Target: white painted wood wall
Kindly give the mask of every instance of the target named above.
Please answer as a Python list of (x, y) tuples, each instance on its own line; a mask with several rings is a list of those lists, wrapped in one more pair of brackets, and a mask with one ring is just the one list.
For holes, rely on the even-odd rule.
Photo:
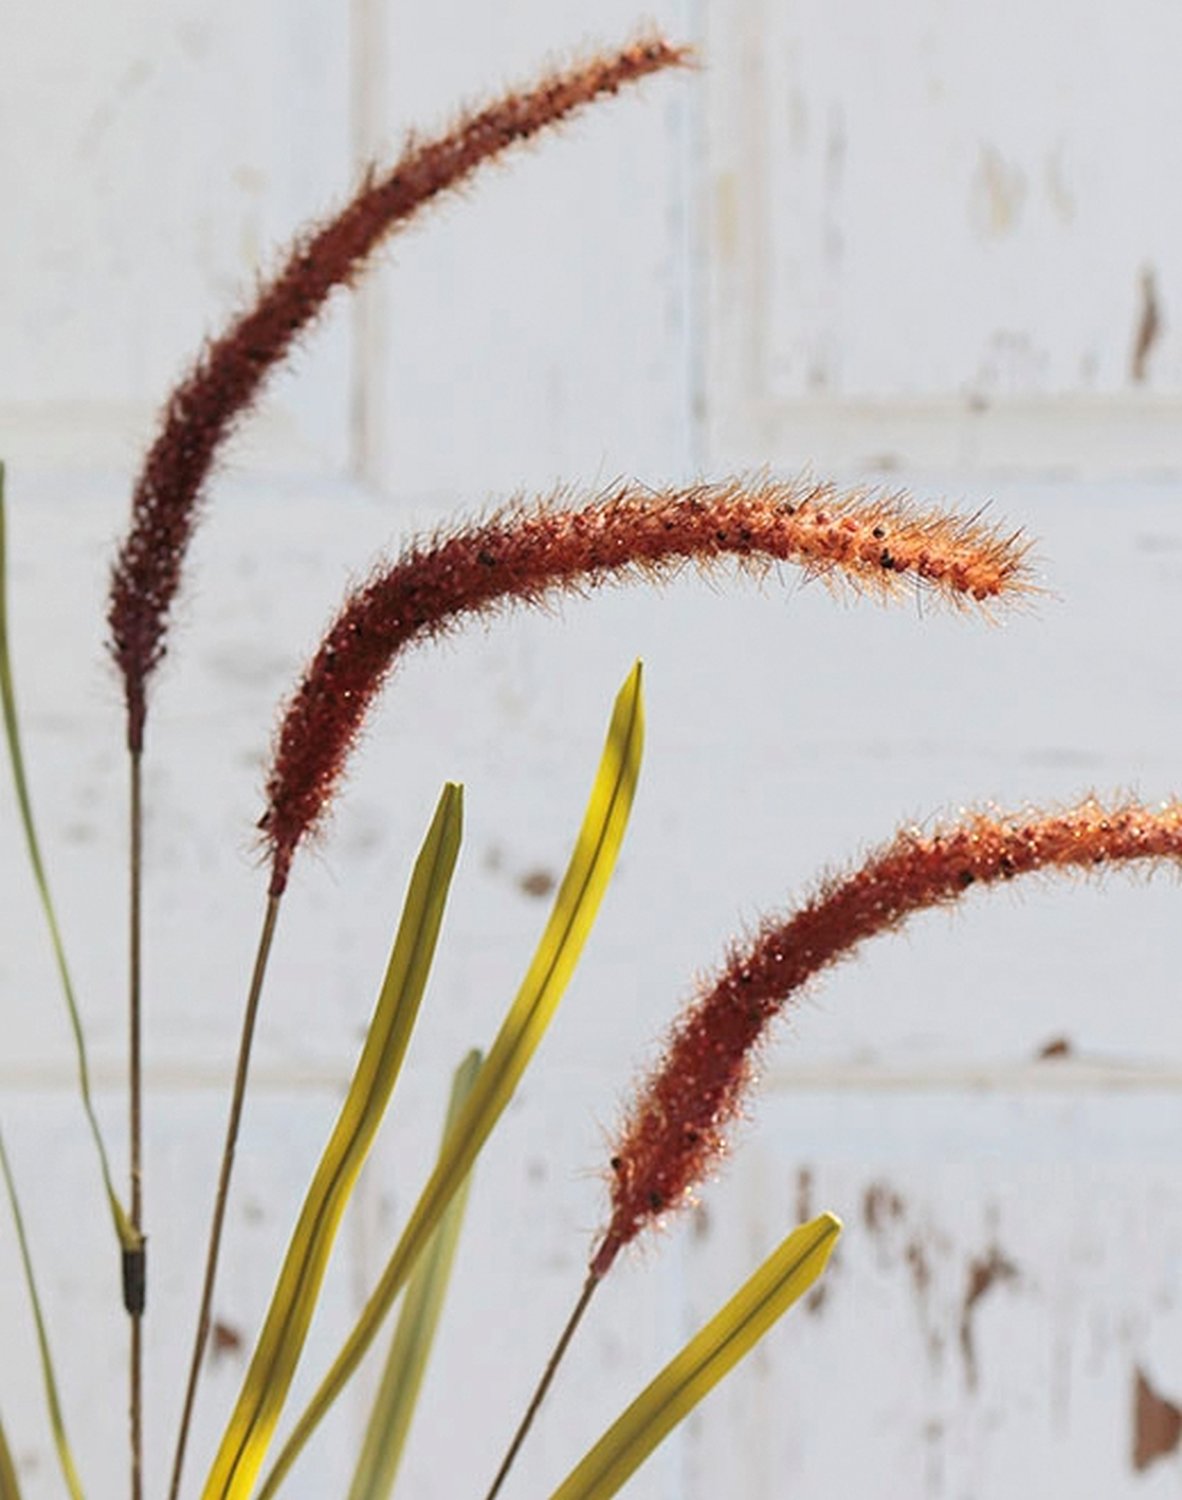
[[(730, 937), (896, 827), (974, 801), (1070, 800), (1092, 788), (1155, 799), (1182, 789), (1182, 16), (1167, 0), (662, 0), (648, 14), (703, 47), (703, 71), (653, 82), (494, 173), (396, 242), (353, 300), (340, 300), (226, 460), (157, 693), (148, 781), (152, 1493), (167, 1465), (238, 1015), (263, 892), (250, 843), (274, 709), (338, 598), (377, 547), (523, 488), (595, 485), (624, 473), (657, 482), (768, 464), (909, 485), (1038, 536), (1048, 593), (998, 628), (918, 612), (841, 606), (788, 576), (759, 592), (687, 582), (656, 598), (619, 592), (550, 618), (512, 618), (409, 664), (388, 695), (327, 842), (303, 863), (284, 914), (259, 1043), (217, 1315), (244, 1348), (218, 1355), (202, 1391), (193, 1487), (235, 1393), (308, 1172), (333, 1116), (384, 959), (411, 857), (444, 775), (469, 789), (466, 847), (412, 1070), (350, 1218), (298, 1392), (306, 1394), (373, 1280), (433, 1148), (447, 1073), (472, 1042), (489, 1039), (546, 912), (531, 890), (561, 866), (592, 771), (612, 693), (637, 653), (648, 665), (650, 732), (642, 791), (614, 892), (535, 1073), (482, 1166), (404, 1492), (422, 1498), (479, 1495), (564, 1313), (602, 1213), (603, 1132), (691, 980)], [(880, 944), (813, 993), (769, 1056), (769, 1073), (725, 1181), (602, 1291), (512, 1493), (542, 1496), (678, 1342), (806, 1210), (828, 1206), (847, 1221), (825, 1295), (785, 1324), (626, 1492), (637, 1499), (1169, 1497), (1182, 1485), (1178, 1451), (1134, 1466), (1138, 1419), (1182, 1406), (1182, 1177), (1179, 887), (1175, 879), (1007, 891)], [(340, 200), (361, 163), (583, 40), (624, 38), (637, 16), (626, 0), (8, 0), (0, 14), (0, 452), (9, 461), (12, 626), (35, 792), (111, 1132), (121, 1133), (123, 884), (118, 694), (103, 660), (100, 619), (138, 449), (168, 384), (302, 217)], [(73, 1092), (68, 1038), (8, 796), (3, 797), (0, 1117), (26, 1197), (65, 1399), (90, 1494), (122, 1492), (123, 1335), (93, 1163)], [(30, 1497), (59, 1495), (8, 1224), (0, 1221), (0, 1408)], [(292, 1479), (291, 1494), (343, 1495), (365, 1407), (356, 1391)]]

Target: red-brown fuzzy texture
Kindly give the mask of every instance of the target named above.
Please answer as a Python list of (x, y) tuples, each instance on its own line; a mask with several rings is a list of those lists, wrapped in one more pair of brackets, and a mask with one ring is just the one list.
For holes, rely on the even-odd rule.
[(131, 528), (114, 564), (108, 611), (111, 651), (124, 680), (130, 749), (142, 748), (148, 678), (164, 656), (167, 624), (195, 523), (201, 491), (220, 445), (255, 402), (267, 376), (316, 317), (334, 289), (355, 282), (379, 242), (429, 202), (466, 181), (481, 164), (563, 120), (586, 105), (658, 70), (687, 63), (691, 52), (654, 36), (546, 77), (530, 89), (509, 94), (480, 111), (464, 114), (447, 134), (423, 144), (412, 142), (394, 168), (380, 176), (371, 168), (354, 198), (334, 218), (301, 234), (276, 277), (261, 289), (255, 303), (208, 346), (171, 396), (133, 492)]
[(898, 498), (840, 495), (830, 485), (763, 481), (746, 485), (734, 481), (657, 493), (624, 484), (599, 501), (573, 509), (550, 504), (502, 512), (488, 521), (417, 545), (350, 595), (325, 637), (282, 719), (267, 787), (267, 810), (261, 823), (273, 860), (272, 893), (283, 890), (296, 846), (322, 819), (370, 705), (400, 653), (412, 643), (441, 635), (465, 618), (511, 603), (537, 604), (560, 592), (582, 592), (611, 579), (663, 580), (690, 561), (705, 568), (727, 557), (756, 572), (783, 561), (885, 598), (918, 581), (947, 601), (986, 603), (1028, 589), (1025, 540), (945, 513), (917, 511)]
[(1153, 810), (1134, 804), (1108, 808), (1090, 799), (1065, 813), (994, 817), (983, 814), (929, 834), (906, 830), (849, 876), (830, 880), (785, 923), (767, 923), (752, 945), (733, 952), (720, 974), (674, 1026), (661, 1062), (643, 1087), (622, 1128), (612, 1159), (612, 1217), (592, 1260), (592, 1271), (604, 1275), (620, 1250), (646, 1226), (685, 1202), (725, 1152), (728, 1128), (738, 1116), (755, 1071), (755, 1059), (768, 1028), (792, 996), (828, 966), (845, 957), (863, 940), (898, 928), (911, 913), (957, 901), (972, 885), (994, 883), (1037, 871), (1090, 870), (1125, 861), (1182, 861), (1182, 801)]

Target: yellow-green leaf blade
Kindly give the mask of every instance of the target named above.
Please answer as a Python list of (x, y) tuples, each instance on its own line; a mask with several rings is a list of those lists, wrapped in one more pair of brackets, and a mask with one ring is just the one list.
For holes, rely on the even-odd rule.
[(811, 1287), (825, 1267), (842, 1226), (835, 1216), (827, 1213), (796, 1229), (622, 1414), (553, 1495), (550, 1500), (609, 1500), (669, 1433), (718, 1382), (742, 1359), (783, 1313)]
[(125, 1251), (140, 1249), (143, 1237), (137, 1233), (115, 1190), (104, 1140), (93, 1105), (85, 1039), (60, 929), (35, 826), (20, 734), (8, 632), (5, 484), (5, 465), (0, 461), (0, 700), (12, 775), (28, 857), (46, 924), (74, 1039), (80, 1096), (98, 1156), (104, 1187), (118, 1240)]
[[(26, 1286), (34, 1321), (47, 1408), (54, 1442), (65, 1485), (72, 1500), (82, 1500), (83, 1492), (67, 1435), (42, 1306), (37, 1288), (33, 1262), (13, 1174), (2, 1135), (0, 1135), (0, 1169), (16, 1232)], [(12, 1477), (15, 1485), (15, 1470)]]
[(520, 989), (482, 1067), (471, 1095), (376, 1287), (334, 1363), (301, 1416), (259, 1491), (258, 1500), (270, 1500), (312, 1433), (358, 1366), (453, 1195), (466, 1177), (520, 1079), (558, 1005), (595, 918), (623, 840), (637, 784), (643, 749), (644, 720), (641, 664), (637, 662), (619, 692), (584, 820), (546, 927)]
[(0, 1421), (0, 1500), (22, 1500), (18, 1477), (2, 1423)]
[[(449, 1204), (411, 1277), (370, 1417), (348, 1500), (387, 1500), (392, 1490), (444, 1303), (472, 1179), (470, 1174)], [(454, 1076), (444, 1129), (444, 1143), (473, 1087), (482, 1059), (481, 1052), (474, 1050), (464, 1059)]]
[(243, 1386), (203, 1491), (204, 1500), (243, 1500), (251, 1491), (263, 1461), (305, 1341), (339, 1223), (397, 1079), (430, 970), (461, 839), (463, 798), (459, 786), (445, 786), (413, 873), (381, 992), (349, 1090), (304, 1201)]

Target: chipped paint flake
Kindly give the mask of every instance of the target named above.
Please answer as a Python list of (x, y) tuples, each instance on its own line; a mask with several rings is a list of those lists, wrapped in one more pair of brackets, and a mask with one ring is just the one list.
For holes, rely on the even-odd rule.
[(979, 1376), (974, 1325), (976, 1309), (983, 1298), (999, 1283), (1014, 1283), (1020, 1275), (1017, 1265), (1005, 1256), (995, 1243), (984, 1256), (970, 1260), (965, 1294), (962, 1304), (959, 1334), (967, 1384), (970, 1390), (976, 1390)]
[(1162, 319), (1155, 275), (1152, 267), (1145, 267), (1141, 272), (1139, 284), (1140, 305), (1131, 361), (1130, 375), (1134, 383), (1144, 383), (1147, 378), (1149, 357), (1161, 333)]
[(1141, 1472), (1158, 1460), (1176, 1453), (1182, 1441), (1182, 1409), (1153, 1389), (1145, 1373), (1139, 1366), (1134, 1371), (1133, 1424), (1133, 1443), (1132, 1462), (1134, 1470)]
[(1021, 216), (1027, 193), (1026, 179), (1020, 168), (1006, 161), (995, 146), (982, 146), (977, 168), (972, 180), (970, 194), (970, 218), (977, 235), (986, 239), (1001, 238), (1015, 229)]
[(880, 1234), (890, 1222), (899, 1220), (904, 1215), (905, 1203), (901, 1196), (887, 1184), (876, 1182), (867, 1187), (863, 1196), (862, 1213), (866, 1229), (873, 1234)]

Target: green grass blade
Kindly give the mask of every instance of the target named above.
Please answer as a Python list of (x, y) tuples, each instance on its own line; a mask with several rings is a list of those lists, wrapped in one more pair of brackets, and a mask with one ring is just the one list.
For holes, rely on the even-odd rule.
[(524, 981), (480, 1071), (471, 1095), (376, 1287), (340, 1353), (293, 1430), (259, 1492), (257, 1500), (270, 1500), (298, 1455), (359, 1364), (402, 1288), (452, 1196), (466, 1177), (520, 1079), (556, 1009), (593, 924), (624, 836), (640, 770), (644, 724), (641, 665), (637, 662), (617, 697), (608, 735), (577, 842), (546, 927)]
[(450, 783), (445, 788), (415, 866), (381, 992), (349, 1090), (306, 1195), (241, 1392), (202, 1493), (206, 1500), (243, 1500), (252, 1490), (278, 1420), (310, 1325), (340, 1220), (386, 1108), (404, 1058), (430, 970), (461, 839), (462, 791)]
[[(66, 1487), (72, 1500), (82, 1500), (83, 1492), (67, 1436), (42, 1307), (37, 1289), (33, 1263), (15, 1183), (2, 1135), (0, 1135), (0, 1168), (17, 1236), (22, 1265), (35, 1326), (47, 1406), (53, 1438)], [(14, 1470), (11, 1481), (16, 1484)]]
[(552, 1496), (550, 1500), (609, 1500), (672, 1430), (714, 1386), (744, 1357), (785, 1311), (809, 1289), (823, 1271), (842, 1227), (836, 1216), (827, 1213), (796, 1229), (623, 1413)]
[[(471, 1179), (470, 1175), (450, 1202), (411, 1277), (371, 1414), (348, 1500), (386, 1500), (391, 1495), (444, 1302), (464, 1216)], [(444, 1130), (444, 1142), (471, 1090), (483, 1057), (475, 1049), (464, 1059), (454, 1077)]]
[(2, 1422), (0, 1422), (0, 1500), (22, 1500), (19, 1482), (14, 1461), (7, 1441)]
[(104, 1187), (118, 1239), (123, 1250), (138, 1249), (141, 1242), (114, 1188), (107, 1152), (92, 1101), (86, 1043), (60, 930), (35, 827), (22, 750), (9, 644), (7, 592), (6, 519), (4, 499), (4, 465), (0, 462), (0, 697), (14, 786), (26, 841), (28, 856), (47, 926), (75, 1044), (79, 1085), (84, 1110), (99, 1157)]

